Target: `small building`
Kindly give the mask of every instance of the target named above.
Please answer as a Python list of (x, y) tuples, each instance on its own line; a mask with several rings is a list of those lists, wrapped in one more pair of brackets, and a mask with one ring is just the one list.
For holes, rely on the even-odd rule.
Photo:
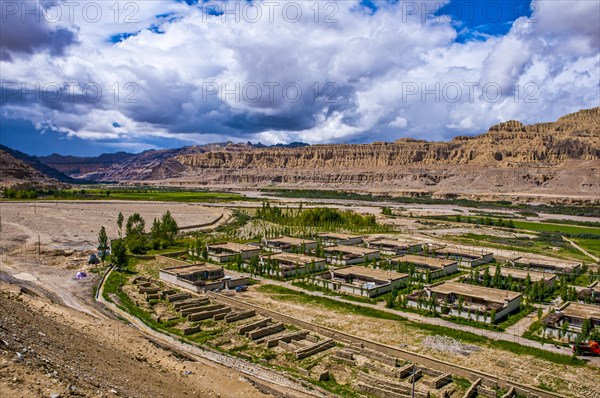
[[(503, 318), (520, 309), (522, 297), (521, 293), (453, 282), (442, 282), (432, 285), (426, 286), (424, 290), (411, 294), (408, 299), (408, 305), (416, 307), (433, 298), (435, 301), (435, 307), (437, 311), (442, 313), (480, 321), (484, 321), (486, 313), (488, 322), (492, 322)], [(496, 312), (492, 320), (492, 312)]]
[(396, 255), (410, 253), (419, 253), (422, 249), (422, 244), (403, 240), (398, 240), (382, 238), (376, 238), (371, 240), (367, 241), (367, 247), (376, 249), (380, 250), (381, 254), (388, 255)]
[(327, 272), (319, 275), (315, 277), (314, 283), (330, 290), (352, 295), (368, 297), (374, 297), (391, 291), (396, 287), (401, 287), (407, 284), (409, 279), (408, 275), (391, 271), (387, 271), (360, 266), (347, 266), (338, 268), (331, 269)]
[(256, 257), (260, 254), (261, 250), (260, 248), (252, 245), (229, 242), (225, 242), (223, 243), (216, 243), (207, 245), (208, 258), (212, 261), (222, 263), (232, 261), (239, 257), (244, 260)]
[[(590, 304), (586, 304), (574, 302), (566, 302), (552, 314), (547, 315), (544, 319), (544, 322), (547, 326), (549, 331), (557, 337), (566, 326), (566, 338), (570, 341), (575, 340), (581, 332), (584, 320), (589, 320), (593, 328), (600, 328), (600, 306)], [(562, 325), (568, 322), (568, 325)]]
[(264, 249), (268, 251), (275, 252), (286, 252), (305, 253), (309, 251), (315, 250), (317, 246), (317, 242), (313, 240), (308, 240), (299, 238), (289, 237), (278, 237), (276, 238), (264, 239)]
[(324, 248), (323, 250), (328, 263), (338, 265), (350, 265), (381, 258), (379, 250), (355, 246), (341, 245), (337, 245), (335, 246), (329, 246)]
[[(502, 277), (505, 278), (512, 277), (513, 280), (518, 281), (526, 281), (528, 274), (530, 279), (532, 283), (538, 282), (543, 280), (549, 285), (554, 285), (557, 278), (555, 274), (551, 273), (535, 271), (523, 269), (508, 267), (501, 267), (500, 269)], [(493, 274), (493, 272), (490, 268), (490, 273)]]
[(407, 254), (399, 256), (390, 259), (390, 264), (397, 267), (400, 272), (408, 272), (412, 263), (415, 268), (415, 272), (419, 272), (425, 276), (428, 270), (432, 279), (446, 276), (458, 272), (458, 260), (442, 259), (435, 257), (430, 257), (411, 254)]
[(297, 275), (308, 274), (325, 270), (327, 268), (325, 259), (301, 254), (283, 252), (266, 256), (261, 256), (260, 260), (263, 266), (265, 266), (270, 262), (273, 267), (270, 274), (285, 278)]
[(172, 267), (159, 270), (159, 279), (172, 284), (197, 293), (205, 291), (220, 289), (229, 289), (243, 285), (247, 285), (249, 281), (249, 277), (234, 277), (225, 273), (223, 267), (204, 263)]
[(451, 248), (445, 247), (435, 251), (435, 257), (457, 260), (459, 267), (470, 268), (489, 263), (493, 261), (493, 253), (484, 251), (483, 249), (465, 250), (457, 248)]
[(550, 272), (560, 274), (570, 274), (574, 276), (581, 273), (582, 263), (578, 262), (559, 259), (547, 259), (543, 260), (537, 259), (529, 259), (520, 257), (512, 261), (515, 267), (539, 271)]
[(353, 235), (338, 233), (318, 233), (318, 238), (322, 241), (324, 245), (328, 246), (341, 245), (358, 245), (364, 242), (362, 236)]
[(578, 296), (578, 301), (588, 303), (599, 305), (600, 303), (600, 282), (596, 281), (590, 285), (586, 288), (580, 288), (576, 287)]

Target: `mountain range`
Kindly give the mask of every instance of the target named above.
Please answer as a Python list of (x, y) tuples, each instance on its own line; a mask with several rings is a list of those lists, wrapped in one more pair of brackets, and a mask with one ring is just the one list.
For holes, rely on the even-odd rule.
[[(395, 142), (376, 142), (369, 144), (339, 144), (311, 145), (296, 143), (268, 147), (261, 144), (227, 142), (171, 149), (146, 151), (138, 154), (120, 152), (93, 157), (57, 156), (32, 157), (4, 147), (0, 149), (48, 177), (66, 183), (77, 181), (113, 182), (237, 189), (250, 189), (273, 185), (287, 188), (336, 189), (405, 195), (429, 194), (448, 197), (496, 198), (510, 196), (514, 198), (554, 198), (558, 200), (582, 201), (596, 200), (600, 192), (600, 108), (593, 108), (566, 115), (553, 122), (525, 125), (517, 121), (507, 121), (491, 127), (486, 133), (475, 136), (459, 136), (447, 142), (432, 142), (410, 139), (401, 139)], [(24, 174), (22, 183), (38, 178), (30, 172)]]

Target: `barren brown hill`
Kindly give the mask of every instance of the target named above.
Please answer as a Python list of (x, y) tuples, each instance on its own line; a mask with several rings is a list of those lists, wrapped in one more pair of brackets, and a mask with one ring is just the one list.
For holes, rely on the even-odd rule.
[(57, 180), (51, 178), (20, 160), (14, 157), (8, 153), (0, 149), (0, 187), (4, 188), (7, 187), (19, 186), (26, 187), (37, 187), (46, 188), (61, 185)]

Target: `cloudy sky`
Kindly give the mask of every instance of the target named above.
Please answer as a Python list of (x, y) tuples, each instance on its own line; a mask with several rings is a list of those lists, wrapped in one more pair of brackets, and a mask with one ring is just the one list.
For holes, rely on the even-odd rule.
[(499, 121), (517, 119), (527, 123), (551, 120), (578, 109), (600, 106), (600, 1), (547, 0), (345, 1), (236, 1), (156, 0), (123, 1), (1, 0), (0, 47), (0, 103), (1, 143), (33, 154), (57, 153), (87, 155), (123, 150), (131, 151), (227, 141), (249, 141), (269, 144), (297, 141), (317, 143), (391, 141), (404, 137), (444, 141), (458, 135), (482, 133)]

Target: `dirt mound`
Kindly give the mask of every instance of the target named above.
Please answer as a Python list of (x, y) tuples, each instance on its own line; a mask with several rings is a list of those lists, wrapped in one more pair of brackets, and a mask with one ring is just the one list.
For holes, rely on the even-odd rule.
[(199, 363), (154, 344), (136, 334), (134, 330), (119, 321), (107, 320), (96, 320), (42, 300), (37, 297), (30, 297), (17, 288), (0, 283), (0, 397), (21, 397), (82, 396), (177, 397), (201, 396), (206, 397), (227, 396), (262, 397), (266, 396), (237, 374), (226, 369)]

